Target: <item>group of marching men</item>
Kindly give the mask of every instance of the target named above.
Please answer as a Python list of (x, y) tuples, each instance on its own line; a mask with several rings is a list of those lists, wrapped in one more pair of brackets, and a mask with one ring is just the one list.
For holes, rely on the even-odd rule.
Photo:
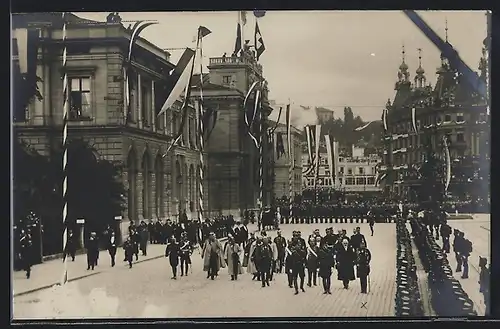
[[(273, 241), (264, 230), (260, 234), (250, 233), (248, 238), (248, 230), (242, 225), (230, 235), (224, 245), (211, 232), (203, 244), (200, 253), (203, 260), (203, 269), (207, 274), (207, 279), (214, 280), (218, 275), (221, 268), (227, 267), (231, 280), (237, 280), (239, 275), (243, 273), (243, 268), (247, 267), (247, 273), (253, 275), (252, 280), (256, 280), (261, 282), (262, 287), (269, 287), (275, 273), (287, 273), (289, 288), (295, 288), (295, 294), (299, 294), (299, 290), (305, 292), (304, 285), (306, 270), (308, 275), (308, 286), (316, 286), (318, 275), (322, 280), (324, 294), (331, 294), (331, 278), (334, 268), (338, 271), (337, 279), (343, 282), (344, 289), (348, 289), (350, 281), (356, 280), (355, 271), (360, 281), (362, 293), (368, 293), (371, 253), (367, 247), (366, 240), (358, 227), (354, 230), (354, 234), (349, 238), (345, 230), (339, 230), (336, 234), (333, 228), (328, 228), (325, 235), (321, 236), (318, 228), (311, 234), (307, 243), (302, 237), (300, 231), (294, 231), (291, 239), (287, 241), (279, 230)], [(177, 280), (177, 267), (181, 264), (181, 276), (188, 275), (188, 270), (194, 248), (193, 244), (185, 236), (179, 243), (173, 236), (166, 248), (165, 255), (169, 260), (172, 271), (172, 279)]]

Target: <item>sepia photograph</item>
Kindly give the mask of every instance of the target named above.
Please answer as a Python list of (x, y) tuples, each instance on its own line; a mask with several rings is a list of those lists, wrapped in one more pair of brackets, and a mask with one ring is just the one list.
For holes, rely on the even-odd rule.
[(282, 318), (387, 318), (480, 317), (490, 316), (490, 127), (491, 11), (297, 11), (251, 10), (245, 11), (149, 12), (36, 12), (11, 14), (12, 157), (11, 262), (11, 320), (160, 319), (164, 320)]

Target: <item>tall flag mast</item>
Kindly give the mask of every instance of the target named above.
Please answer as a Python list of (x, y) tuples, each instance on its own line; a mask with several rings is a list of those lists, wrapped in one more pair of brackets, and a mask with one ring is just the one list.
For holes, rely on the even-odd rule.
[(200, 100), (198, 106), (199, 114), (198, 112), (199, 132), (199, 159), (200, 163), (199, 168), (199, 205), (198, 218), (201, 224), (203, 220), (204, 207), (203, 203), (204, 199), (204, 187), (203, 183), (204, 177), (204, 161), (203, 157), (204, 145), (204, 119), (205, 111), (203, 105), (203, 48), (202, 41), (203, 37), (211, 33), (206, 27), (200, 26), (198, 30), (199, 47), (200, 55)]
[[(259, 170), (259, 198), (260, 216), (262, 216), (263, 210), (263, 184), (264, 180), (263, 161), (263, 148), (264, 134), (268, 134), (264, 127), (263, 121), (264, 117), (261, 108), (262, 103), (260, 99), (260, 93), (258, 89), (255, 101), (255, 111), (259, 111)], [(258, 19), (265, 15), (265, 11), (254, 11), (254, 15), (256, 18), (256, 27), (254, 36), (255, 40), (254, 46), (257, 54), (256, 61), (258, 61), (263, 50), (259, 53), (259, 49), (261, 49), (260, 42), (263, 46), (262, 36), (258, 27)], [(262, 88), (262, 82), (260, 87)]]
[(287, 139), (288, 152), (289, 162), (289, 218), (291, 221), (293, 214), (293, 179), (294, 163), (295, 159), (294, 158), (292, 142), (291, 133), (291, 103), (289, 99), (286, 109), (286, 117)]
[[(69, 88), (67, 72), (67, 43), (66, 45), (67, 32), (66, 13), (62, 12), (62, 19), (63, 23), (62, 30), (62, 42), (63, 46), (62, 59), (63, 83), (63, 119), (62, 142), (63, 157), (62, 158), (62, 170), (63, 174), (62, 195), (63, 207), (62, 211), (63, 231), (63, 237), (62, 241), (63, 247), (63, 253), (65, 253), (68, 240), (67, 233), (67, 224), (68, 204), (67, 195), (68, 179), (67, 174), (68, 152), (68, 143), (67, 139), (68, 127), (69, 103)], [(66, 284), (68, 280), (67, 257), (63, 257), (63, 273), (60, 284), (62, 285)]]

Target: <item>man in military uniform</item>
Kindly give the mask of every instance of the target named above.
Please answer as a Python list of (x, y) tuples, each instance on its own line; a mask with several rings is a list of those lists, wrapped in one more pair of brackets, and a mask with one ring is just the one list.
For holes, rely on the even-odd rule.
[(282, 270), (284, 265), (285, 255), (286, 253), (285, 248), (287, 247), (287, 243), (280, 230), (278, 230), (277, 233), (277, 237), (275, 237), (274, 242), (277, 248), (278, 255), (276, 268), (278, 273), (282, 273)]
[(351, 245), (355, 251), (356, 253), (360, 248), (362, 243), (364, 243), (365, 247), (367, 245), (366, 240), (363, 234), (360, 233), (360, 227), (356, 227), (353, 233), (354, 233), (351, 237), (350, 241)]
[(89, 240), (87, 242), (87, 263), (88, 265), (87, 270), (91, 270), (90, 269), (94, 270), (94, 268), (97, 264), (98, 253), (99, 253), (97, 236), (96, 232), (91, 232)]
[(321, 242), (321, 246), (325, 245), (334, 246), (336, 243), (337, 238), (333, 233), (333, 228), (331, 227), (326, 229), (326, 235), (322, 238)]
[(255, 260), (259, 273), (260, 278), (262, 283), (262, 287), (269, 286), (269, 279), (272, 264), (273, 254), (271, 247), (269, 244), (269, 239), (264, 237), (261, 244), (256, 246), (255, 256)]
[(295, 296), (299, 293), (297, 280), (300, 276), (300, 288), (302, 292), (305, 292), (304, 287), (305, 272), (305, 268), (306, 258), (307, 254), (305, 241), (299, 236), (301, 235), (300, 231), (296, 231), (292, 239), (290, 247), (291, 255), (290, 254), (291, 260), (292, 274), (292, 278), (295, 290)]

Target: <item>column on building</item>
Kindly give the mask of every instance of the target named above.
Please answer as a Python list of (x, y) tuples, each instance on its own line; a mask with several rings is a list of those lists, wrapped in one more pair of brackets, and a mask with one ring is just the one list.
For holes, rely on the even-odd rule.
[(137, 87), (135, 92), (137, 96), (136, 95), (137, 103), (136, 111), (138, 122), (138, 124), (139, 128), (143, 128), (142, 107), (142, 87), (141, 76), (138, 72), (137, 75)]
[(127, 169), (124, 174), (124, 185), (126, 189), (127, 193), (128, 202), (127, 203), (127, 208), (125, 212), (127, 218), (132, 221), (137, 219), (137, 185), (138, 175), (137, 156), (134, 148), (132, 147), (129, 152), (127, 156), (127, 161), (126, 165)]

